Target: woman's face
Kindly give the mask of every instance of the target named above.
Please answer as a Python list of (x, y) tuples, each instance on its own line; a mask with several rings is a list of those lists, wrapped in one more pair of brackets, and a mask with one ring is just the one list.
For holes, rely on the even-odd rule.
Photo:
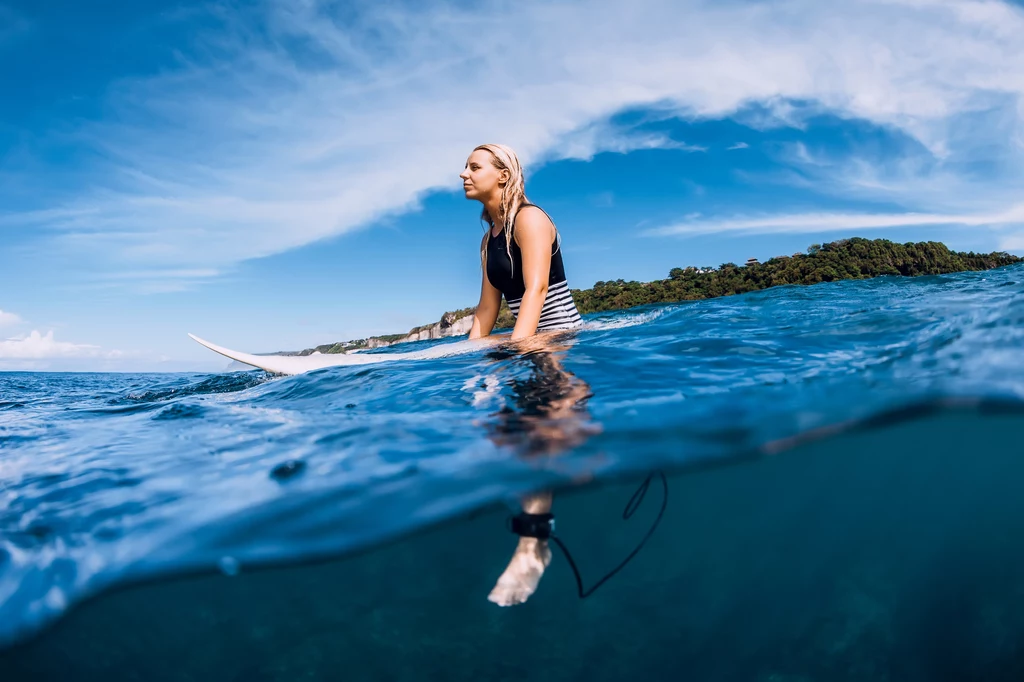
[(493, 158), (490, 152), (482, 149), (473, 152), (468, 159), (464, 170), (459, 177), (463, 180), (466, 199), (484, 200), (496, 192), (500, 192), (502, 186), (507, 182), (509, 174), (507, 170), (498, 170), (493, 163)]

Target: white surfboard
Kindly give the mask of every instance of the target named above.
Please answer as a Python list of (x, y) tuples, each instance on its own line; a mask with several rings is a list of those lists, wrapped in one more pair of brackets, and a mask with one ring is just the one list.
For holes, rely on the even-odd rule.
[(471, 341), (466, 340), (457, 342), (441, 344), (418, 351), (399, 353), (381, 353), (319, 354), (303, 356), (258, 355), (241, 352), (219, 346), (189, 333), (190, 338), (209, 349), (226, 357), (251, 366), (276, 374), (293, 375), (333, 366), (364, 365), (403, 360), (426, 359), (444, 357), (478, 351), (507, 339), (500, 337), (488, 337)]

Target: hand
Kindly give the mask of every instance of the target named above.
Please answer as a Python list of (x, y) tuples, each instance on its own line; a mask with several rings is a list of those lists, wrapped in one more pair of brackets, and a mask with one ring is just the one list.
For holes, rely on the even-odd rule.
[(554, 334), (541, 332), (529, 336), (518, 338), (510, 337), (510, 346), (517, 352), (521, 354), (526, 354), (538, 352), (552, 352), (566, 350), (568, 346), (558, 342), (553, 338)]

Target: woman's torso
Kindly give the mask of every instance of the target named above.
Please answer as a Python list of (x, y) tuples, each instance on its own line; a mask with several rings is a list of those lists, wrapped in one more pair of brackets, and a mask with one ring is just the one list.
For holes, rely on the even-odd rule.
[[(486, 251), (486, 275), (491, 284), (502, 293), (513, 315), (517, 317), (520, 303), (525, 292), (521, 250), (514, 238), (507, 245), (504, 230), (496, 235), (489, 233)], [(537, 329), (541, 330), (573, 327), (580, 323), (581, 319), (570, 292), (566, 278), (560, 248), (560, 237), (553, 242), (548, 281), (548, 289)], [(520, 209), (533, 204), (524, 204)]]

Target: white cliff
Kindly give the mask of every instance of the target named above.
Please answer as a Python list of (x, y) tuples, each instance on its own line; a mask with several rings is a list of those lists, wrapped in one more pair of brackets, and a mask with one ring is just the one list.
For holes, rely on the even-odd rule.
[(367, 340), (367, 348), (377, 348), (400, 343), (435, 339), (466, 334), (470, 331), (474, 317), (472, 313), (456, 319), (454, 313), (449, 312), (444, 315), (441, 320), (433, 325), (413, 331), (406, 336), (393, 341), (387, 341), (372, 337)]

